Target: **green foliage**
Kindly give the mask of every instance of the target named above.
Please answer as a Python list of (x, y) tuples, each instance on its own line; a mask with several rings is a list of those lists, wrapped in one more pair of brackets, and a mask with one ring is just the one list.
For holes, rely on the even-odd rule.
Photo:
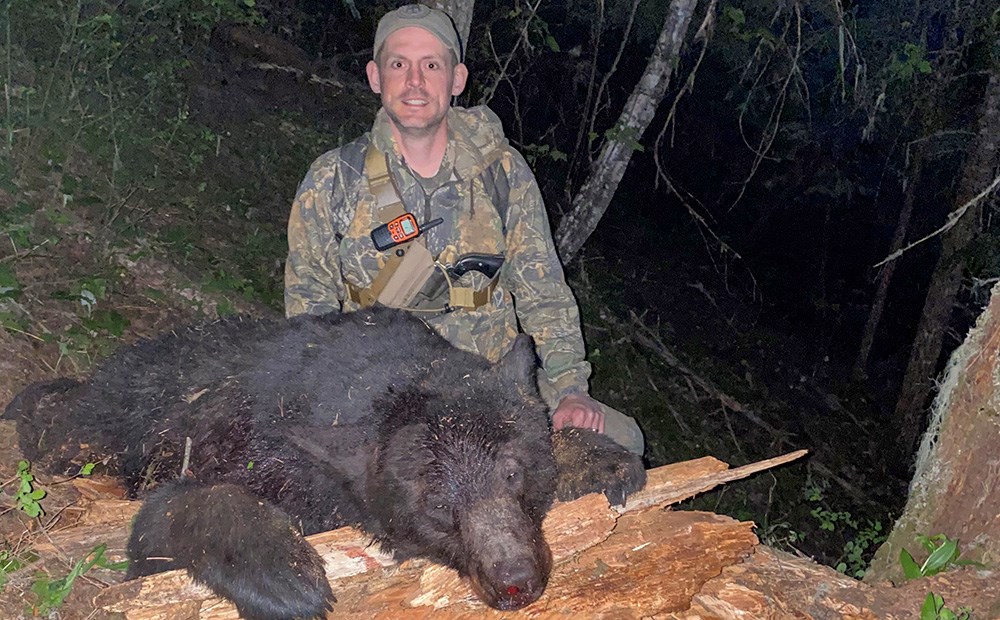
[[(43, 156), (55, 171), (60, 171), (78, 145), (111, 165), (110, 184), (117, 185), (156, 174), (155, 162), (150, 161), (149, 151), (164, 144), (163, 119), (188, 117), (183, 75), (191, 66), (190, 60), (206, 47), (213, 27), (222, 22), (260, 22), (252, 0), (140, 0), (123, 4), (112, 0), (62, 3), (12, 0), (3, 16), (11, 33), (5, 56), (10, 64), (15, 49), (20, 63), (5, 68), (12, 78), (7, 121), (14, 146), (29, 145)], [(65, 174), (60, 188), (63, 194), (70, 197), (82, 192), (81, 179)]]
[(44, 511), (38, 502), (46, 496), (46, 490), (34, 487), (34, 483), (35, 479), (31, 471), (30, 463), (25, 460), (19, 460), (17, 468), (16, 479), (19, 483), (15, 498), (17, 508), (32, 518), (43, 515)]
[[(880, 520), (868, 520), (865, 526), (861, 526), (859, 520), (847, 511), (830, 510), (822, 504), (810, 509), (810, 515), (819, 522), (819, 528), (824, 531), (833, 532), (839, 528), (848, 539), (844, 544), (841, 556), (835, 565), (836, 570), (858, 579), (863, 578), (867, 570), (873, 553), (887, 537)], [(819, 503), (823, 501), (824, 487), (815, 483), (806, 487), (806, 500), (811, 503)]]
[(105, 558), (106, 544), (100, 544), (92, 549), (86, 556), (75, 564), (67, 576), (56, 579), (50, 579), (47, 575), (39, 574), (32, 586), (31, 590), (35, 594), (36, 600), (29, 609), (28, 613), (40, 615), (47, 615), (60, 607), (70, 592), (76, 579), (85, 574), (92, 568), (96, 566), (112, 570), (123, 571), (127, 566), (127, 562), (114, 563)]
[(893, 55), (888, 66), (889, 75), (898, 80), (904, 82), (910, 81), (918, 74), (929, 74), (932, 70), (930, 62), (926, 59), (927, 51), (923, 46), (910, 43), (905, 43), (900, 51)]
[(105, 332), (115, 338), (119, 338), (123, 335), (126, 328), (130, 325), (130, 321), (116, 310), (103, 309), (99, 309), (90, 312), (89, 316), (82, 319), (83, 326), (93, 334)]
[(818, 521), (820, 530), (832, 532), (836, 530), (839, 523), (852, 529), (857, 530), (858, 526), (857, 520), (853, 518), (850, 512), (832, 510), (819, 503), (823, 502), (825, 487), (814, 483), (807, 486), (805, 490), (806, 498), (808, 502), (820, 504), (810, 510), (810, 515)]
[(0, 552), (0, 591), (2, 591), (10, 574), (37, 560), (37, 556), (30, 554), (19, 554), (3, 548)]
[(913, 579), (935, 575), (959, 563), (960, 552), (957, 539), (950, 539), (944, 534), (939, 534), (934, 536), (918, 535), (917, 540), (929, 554), (923, 564), (918, 565), (911, 553), (904, 548), (900, 552), (899, 560), (907, 579)]
[(644, 148), (639, 141), (641, 137), (638, 131), (635, 127), (628, 127), (619, 125), (615, 125), (605, 132), (605, 139), (609, 141), (615, 141), (623, 143), (629, 149), (636, 152), (643, 152)]
[(926, 597), (920, 611), (920, 620), (968, 620), (971, 618), (970, 611), (964, 608), (961, 609), (956, 612), (946, 608), (943, 597), (930, 592)]
[(723, 9), (723, 24), (727, 33), (742, 42), (760, 42), (766, 49), (774, 49), (778, 43), (774, 35), (767, 29), (760, 26), (747, 29), (747, 20), (745, 12), (741, 9), (727, 4)]
[(532, 166), (536, 164), (539, 160), (546, 159), (557, 162), (567, 160), (567, 155), (563, 152), (547, 144), (528, 144), (523, 146), (521, 150), (526, 160)]
[(0, 299), (15, 299), (21, 294), (21, 287), (15, 276), (14, 272), (8, 264), (0, 264)]
[(67, 289), (54, 291), (51, 296), (56, 299), (71, 302), (75, 305), (79, 315), (79, 324), (71, 325), (61, 335), (45, 334), (41, 338), (46, 341), (57, 341), (60, 353), (60, 362), (65, 358), (69, 358), (78, 364), (88, 365), (95, 357), (100, 357), (109, 353), (117, 346), (118, 340), (129, 326), (131, 322), (116, 309), (109, 307), (101, 307), (109, 297), (111, 285), (108, 279), (102, 276), (86, 276), (77, 280)]
[(870, 561), (870, 557), (882, 542), (886, 541), (887, 535), (884, 531), (880, 520), (869, 521), (865, 527), (857, 530), (857, 533), (853, 539), (846, 542), (844, 548), (844, 559), (837, 564), (836, 568), (839, 572), (844, 573), (859, 579), (865, 577)]

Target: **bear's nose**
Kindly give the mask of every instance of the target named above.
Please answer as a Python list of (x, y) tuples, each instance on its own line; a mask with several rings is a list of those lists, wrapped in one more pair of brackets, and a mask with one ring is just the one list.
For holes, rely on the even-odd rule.
[(504, 610), (514, 610), (525, 606), (536, 600), (541, 595), (540, 581), (535, 564), (529, 558), (519, 561), (506, 562), (496, 567), (498, 579), (497, 607)]

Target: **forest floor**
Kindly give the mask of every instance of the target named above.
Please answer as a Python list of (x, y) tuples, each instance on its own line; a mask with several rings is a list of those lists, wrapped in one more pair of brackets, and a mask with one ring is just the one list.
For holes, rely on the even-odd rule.
[[(38, 150), (18, 153), (16, 166), (0, 175), (0, 348), (0, 403), (5, 403), (31, 381), (80, 375), (118, 346), (184, 324), (237, 312), (259, 316), (279, 314), (285, 217), (295, 187), (312, 158), (367, 125), (375, 102), (359, 80), (333, 95), (300, 97), (313, 102), (291, 113), (266, 88), (290, 89), (247, 69), (243, 89), (232, 74), (224, 81), (232, 91), (220, 92), (219, 67), (206, 66), (192, 92), (199, 93), (201, 122), (211, 129), (194, 177), (109, 187), (107, 166), (76, 150), (55, 164)], [(581, 304), (596, 397), (636, 416), (646, 433), (650, 466), (710, 455), (737, 466), (801, 447), (813, 452), (810, 459), (703, 496), (687, 505), (755, 521), (762, 542), (809, 555), (853, 575), (860, 571), (905, 499), (907, 465), (891, 461), (891, 442), (872, 420), (878, 419), (874, 400), (848, 378), (846, 369), (817, 352), (811, 326), (783, 320), (777, 307), (729, 293), (725, 276), (710, 266), (702, 247), (682, 240), (698, 236), (681, 229), (674, 244), (639, 238), (611, 217), (566, 271)], [(73, 486), (36, 471), (34, 485), (48, 492), (40, 501), (46, 515), (35, 519), (14, 508), (20, 455), (12, 422), (0, 425), (0, 567), (25, 564), (22, 570), (0, 570), (0, 606), (5, 616), (30, 615), (62, 592), (57, 581), (71, 574), (81, 557), (33, 562), (32, 541), (72, 522), (77, 494)], [(92, 618), (89, 600), (96, 590), (120, 577), (97, 566), (76, 579), (58, 613), (63, 618)]]

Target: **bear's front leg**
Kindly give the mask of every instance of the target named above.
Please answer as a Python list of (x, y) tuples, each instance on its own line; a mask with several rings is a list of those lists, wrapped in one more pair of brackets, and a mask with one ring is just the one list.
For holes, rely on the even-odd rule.
[(612, 505), (623, 505), (628, 495), (642, 489), (646, 482), (646, 472), (640, 457), (630, 452), (605, 435), (586, 429), (567, 427), (553, 433), (552, 438), (553, 451), (558, 471), (556, 497), (561, 501), (569, 501), (590, 493), (600, 492), (605, 494)]
[(326, 577), (323, 561), (312, 547), (298, 534), (287, 515), (269, 503), (256, 497), (240, 486), (229, 484), (208, 485), (190, 480), (180, 480), (159, 486), (145, 501), (135, 520), (128, 544), (129, 567), (126, 580), (172, 569), (186, 568), (193, 578), (234, 603), (242, 617), (248, 620), (268, 620), (323, 617), (335, 600)]

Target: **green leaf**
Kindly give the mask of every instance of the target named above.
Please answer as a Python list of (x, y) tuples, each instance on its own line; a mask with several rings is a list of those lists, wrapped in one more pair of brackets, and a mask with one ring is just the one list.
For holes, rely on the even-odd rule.
[(741, 26), (745, 24), (746, 19), (745, 14), (741, 9), (730, 6), (726, 6), (724, 9), (725, 16), (733, 22), (737, 26)]
[(921, 570), (910, 553), (905, 549), (901, 549), (899, 557), (899, 561), (902, 567), (905, 577), (910, 580), (918, 578), (921, 576)]
[(920, 611), (920, 620), (937, 620), (939, 607), (944, 605), (942, 597), (938, 596), (931, 592), (926, 597)]
[(938, 573), (944, 570), (954, 560), (958, 553), (957, 540), (947, 540), (945, 543), (935, 549), (926, 560), (921, 568), (921, 574), (925, 576), (930, 576)]
[(129, 320), (115, 310), (107, 310), (97, 309), (92, 312), (91, 316), (82, 320), (82, 322), (87, 329), (94, 331), (99, 331), (104, 330), (116, 337), (121, 337), (126, 329), (130, 324)]
[(926, 549), (928, 553), (932, 553), (944, 540), (940, 538), (942, 535), (929, 536), (921, 534), (917, 534), (916, 537), (917, 541)]
[(560, 50), (558, 43), (552, 35), (547, 35), (544, 41), (551, 51), (555, 52), (559, 52)]
[(5, 298), (15, 298), (21, 293), (21, 287), (16, 278), (10, 266), (4, 264), (0, 264), (0, 299)]
[(82, 466), (80, 470), (79, 475), (83, 476), (87, 476), (91, 475), (95, 466), (95, 463), (87, 463)]

